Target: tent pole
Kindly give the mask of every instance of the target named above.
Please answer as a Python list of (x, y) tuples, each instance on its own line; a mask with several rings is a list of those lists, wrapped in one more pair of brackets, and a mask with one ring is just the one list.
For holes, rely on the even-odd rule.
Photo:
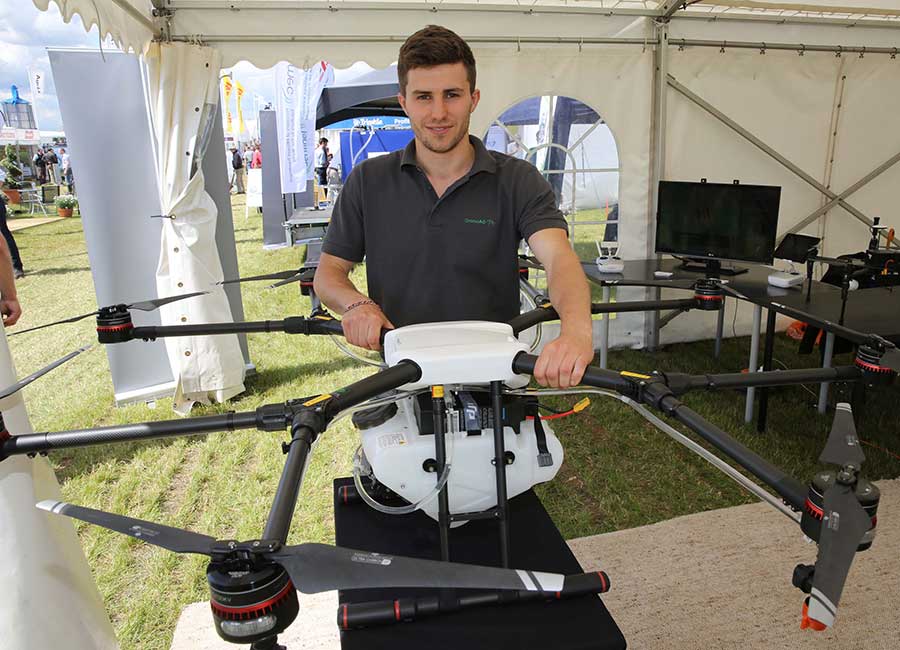
[[(654, 122), (654, 139), (651, 154), (651, 163), (650, 212), (647, 216), (646, 259), (659, 258), (655, 251), (655, 228), (650, 227), (655, 220), (657, 209), (659, 181), (664, 179), (665, 173), (667, 104), (668, 52), (668, 21), (656, 21), (655, 28), (657, 45), (655, 51), (653, 124)], [(659, 344), (659, 311), (652, 311), (647, 313), (645, 320), (645, 345), (650, 350), (655, 350)], [(659, 300), (660, 296), (659, 288), (648, 289), (649, 300)]]
[(789, 160), (749, 131), (687, 88), (670, 75), (667, 83), (680, 93), (711, 114), (727, 126), (742, 136), (812, 186), (824, 194), (829, 198), (837, 201), (839, 205), (869, 227), (873, 226), (873, 221), (858, 209), (848, 203), (807, 173), (797, 165)]

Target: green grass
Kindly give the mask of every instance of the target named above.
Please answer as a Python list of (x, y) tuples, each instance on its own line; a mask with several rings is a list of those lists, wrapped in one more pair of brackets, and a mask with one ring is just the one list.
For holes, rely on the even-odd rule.
[[(188, 528), (223, 538), (254, 538), (262, 529), (282, 467), (281, 434), (246, 431), (170, 440), (72, 450), (51, 454), (67, 501)], [(538, 489), (547, 508), (566, 538), (631, 527), (689, 513), (747, 502), (751, 499), (705, 462), (692, 455), (617, 401), (597, 397), (583, 413), (552, 423), (564, 444), (567, 459), (556, 480)], [(78, 524), (80, 538), (124, 650), (168, 648), (179, 612), (188, 603), (207, 598), (203, 558), (173, 555), (99, 528)], [(195, 409), (195, 414), (251, 410), (259, 405), (322, 392), (364, 377), (372, 371), (343, 356), (327, 338), (256, 334), (249, 337), (250, 352), (259, 374), (247, 380), (247, 391), (229, 404)], [(71, 219), (15, 233), (29, 275), (17, 285), (24, 312), (21, 328), (94, 309), (95, 302), (80, 221)], [(813, 472), (831, 419), (814, 413), (812, 396), (799, 386), (776, 391), (770, 403), (770, 430), (762, 436), (742, 423), (743, 397), (737, 392), (691, 394), (684, 401), (758, 452), (803, 480)], [(143, 404), (116, 409), (104, 350), (97, 348), (26, 388), (26, 399), (35, 430), (52, 430), (171, 418), (171, 400), (160, 400), (155, 409)], [(332, 541), (331, 480), (348, 474), (356, 439), (346, 420), (321, 437), (308, 470), (289, 542)], [(638, 351), (613, 351), (609, 366), (628, 370), (736, 371), (746, 364), (748, 339), (726, 340), (721, 358), (713, 361), (711, 341), (672, 346), (652, 355)], [(91, 318), (84, 321), (11, 338), (10, 345), (21, 376), (95, 338)], [(300, 250), (262, 251), (259, 216), (244, 220), (242, 197), (236, 197), (234, 214), (241, 273), (247, 275), (299, 266)], [(308, 300), (300, 298), (296, 285), (266, 291), (263, 283), (243, 285), (244, 309), (249, 320), (308, 313)], [(861, 438), (900, 454), (894, 415), (897, 387), (876, 391), (859, 429)], [(900, 459), (867, 446), (866, 474), (873, 479), (900, 476)], [(789, 367), (815, 366), (814, 359), (795, 355), (796, 343), (779, 336), (774, 356)], [(579, 398), (549, 398), (546, 403), (562, 409)]]

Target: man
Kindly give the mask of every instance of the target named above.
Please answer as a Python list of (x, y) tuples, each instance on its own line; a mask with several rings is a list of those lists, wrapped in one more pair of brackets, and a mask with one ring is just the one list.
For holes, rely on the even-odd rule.
[(60, 160), (62, 180), (67, 186), (68, 192), (73, 195), (74, 178), (69, 154), (66, 152), (65, 148), (60, 148)]
[(57, 173), (57, 164), (60, 162), (52, 147), (47, 147), (43, 156), (46, 163), (47, 174), (48, 182), (52, 184), (59, 184), (59, 179)]
[[(517, 247), (523, 237), (547, 270), (550, 297), (561, 318), (561, 336), (546, 345), (535, 367), (534, 377), (543, 385), (565, 388), (578, 384), (593, 356), (589, 290), (582, 268), (567, 239), (566, 222), (558, 209), (552, 188), (531, 164), (486, 149), (480, 140), (468, 135), (469, 118), (479, 102), (474, 58), (467, 44), (452, 31), (432, 25), (411, 36), (401, 47), (398, 63), (399, 101), (410, 120), (416, 138), (403, 150), (368, 160), (353, 169), (336, 203), (315, 279), (315, 290), (325, 304), (342, 316), (343, 329), (349, 343), (378, 350), (380, 329), (415, 323), (466, 319), (508, 321), (519, 312)], [(369, 297), (359, 292), (348, 279), (350, 270), (366, 256)]]
[(47, 183), (47, 164), (44, 158), (44, 149), (38, 148), (32, 161), (37, 177), (39, 186)]
[(232, 145), (231, 149), (232, 155), (232, 165), (234, 174), (233, 183), (236, 194), (244, 194), (244, 163), (241, 155), (236, 146)]
[(319, 185), (322, 189), (325, 196), (327, 197), (327, 187), (328, 181), (327, 176), (327, 172), (331, 156), (328, 149), (328, 139), (323, 137), (319, 141), (315, 153), (314, 168), (317, 176), (317, 180)]

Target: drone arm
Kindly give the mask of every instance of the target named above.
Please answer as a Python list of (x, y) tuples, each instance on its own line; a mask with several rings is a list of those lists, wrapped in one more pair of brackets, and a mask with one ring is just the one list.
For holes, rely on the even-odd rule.
[[(599, 314), (637, 312), (660, 310), (687, 310), (697, 307), (696, 299), (680, 299), (645, 301), (632, 301), (601, 303), (591, 303), (591, 314)], [(521, 314), (509, 321), (514, 333), (518, 334), (540, 323), (558, 320), (560, 317), (548, 300), (532, 310)]]
[(11, 437), (0, 444), (0, 460), (13, 455), (43, 453), (58, 449), (187, 435), (195, 435), (221, 431), (257, 428), (264, 431), (283, 430), (290, 421), (289, 409), (283, 404), (274, 404), (261, 407), (255, 411), (206, 416), (177, 420), (158, 421), (61, 432), (26, 434)]
[(680, 401), (665, 384), (659, 381), (653, 381), (642, 386), (641, 401), (663, 412), (686, 426), (706, 441), (724, 453), (776, 492), (789, 505), (796, 510), (802, 510), (806, 500), (807, 490), (803, 485), (732, 437), (723, 430), (708, 421)]
[(281, 320), (252, 321), (248, 322), (216, 323), (164, 326), (146, 326), (133, 328), (127, 340), (136, 339), (150, 341), (166, 337), (216, 335), (267, 332), (281, 332), (292, 334), (312, 335), (321, 334), (343, 334), (340, 322), (332, 318), (319, 316), (311, 318), (291, 317)]
[(330, 421), (342, 411), (374, 397), (419, 379), (422, 375), (419, 366), (409, 361), (401, 361), (396, 365), (352, 384), (332, 394), (324, 394), (305, 401), (294, 413), (291, 419), (291, 440), (288, 446), (287, 457), (263, 534), (263, 539), (274, 539), (284, 543), (289, 532), (292, 518), (312, 447), (319, 434), (324, 431)]
[(862, 373), (857, 366), (839, 366), (841, 367), (785, 370), (767, 372), (714, 374), (700, 375), (688, 375), (680, 373), (661, 373), (653, 376), (660, 376), (676, 396), (693, 390), (704, 389), (710, 390), (813, 383), (860, 380)]

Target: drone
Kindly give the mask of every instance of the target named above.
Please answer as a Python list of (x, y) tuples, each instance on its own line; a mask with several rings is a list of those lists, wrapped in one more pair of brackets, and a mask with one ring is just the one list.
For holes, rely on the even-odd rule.
[[(12, 436), (0, 426), (0, 462), (13, 455), (45, 454), (57, 449), (233, 430), (289, 431), (290, 439), (281, 445), (286, 460), (265, 526), (258, 540), (228, 540), (61, 502), (40, 502), (38, 508), (101, 526), (173, 552), (205, 555), (214, 627), (224, 640), (260, 650), (277, 647), (277, 636), (291, 625), (300, 611), (296, 592), (311, 593), (337, 589), (414, 588), (440, 590), (443, 595), (340, 605), (337, 622), (341, 629), (391, 624), (469, 607), (605, 593), (612, 585), (606, 571), (567, 575), (509, 568), (508, 499), (555, 476), (563, 460), (563, 448), (548, 423), (540, 419), (533, 398), (539, 394), (588, 392), (619, 398), (655, 422), (652, 410), (686, 427), (765, 485), (764, 489), (732, 468), (731, 477), (794, 521), (819, 548), (814, 565), (797, 565), (791, 583), (806, 594), (801, 609), (801, 627), (817, 631), (832, 626), (854, 555), (872, 546), (876, 528), (880, 490), (860, 474), (864, 458), (849, 404), (839, 404), (820, 461), (835, 468), (817, 473), (807, 485), (792, 477), (686, 406), (679, 397), (690, 391), (837, 381), (888, 384), (900, 370), (900, 351), (889, 341), (841, 327), (839, 333), (859, 345), (854, 365), (770, 372), (694, 375), (666, 372), (642, 373), (587, 367), (579, 390), (545, 391), (526, 389), (538, 359), (517, 336), (537, 324), (560, 319), (549, 300), (538, 295), (537, 306), (506, 323), (467, 321), (411, 325), (382, 332), (385, 368), (348, 386), (243, 412), (77, 430)], [(384, 512), (421, 510), (435, 520), (440, 531), (441, 562), (318, 544), (285, 545), (293, 513), (314, 444), (336, 420), (351, 414), (362, 438), (354, 464), (355, 496)], [(308, 318), (298, 316), (270, 321), (134, 327), (129, 311), (159, 305), (142, 302), (105, 307), (78, 318), (96, 315), (98, 339), (104, 345), (174, 336), (270, 332), (309, 335), (341, 335), (341, 323), (320, 307)], [(449, 530), (477, 518), (497, 521), (501, 567), (486, 567), (450, 562)], [(712, 278), (694, 281), (692, 298), (593, 304), (591, 313), (676, 309), (718, 310), (731, 287)], [(7, 396), (78, 354), (80, 349), (1, 392)], [(692, 449), (700, 446), (670, 426), (665, 431)], [(477, 589), (478, 596), (444, 597), (448, 589)]]

